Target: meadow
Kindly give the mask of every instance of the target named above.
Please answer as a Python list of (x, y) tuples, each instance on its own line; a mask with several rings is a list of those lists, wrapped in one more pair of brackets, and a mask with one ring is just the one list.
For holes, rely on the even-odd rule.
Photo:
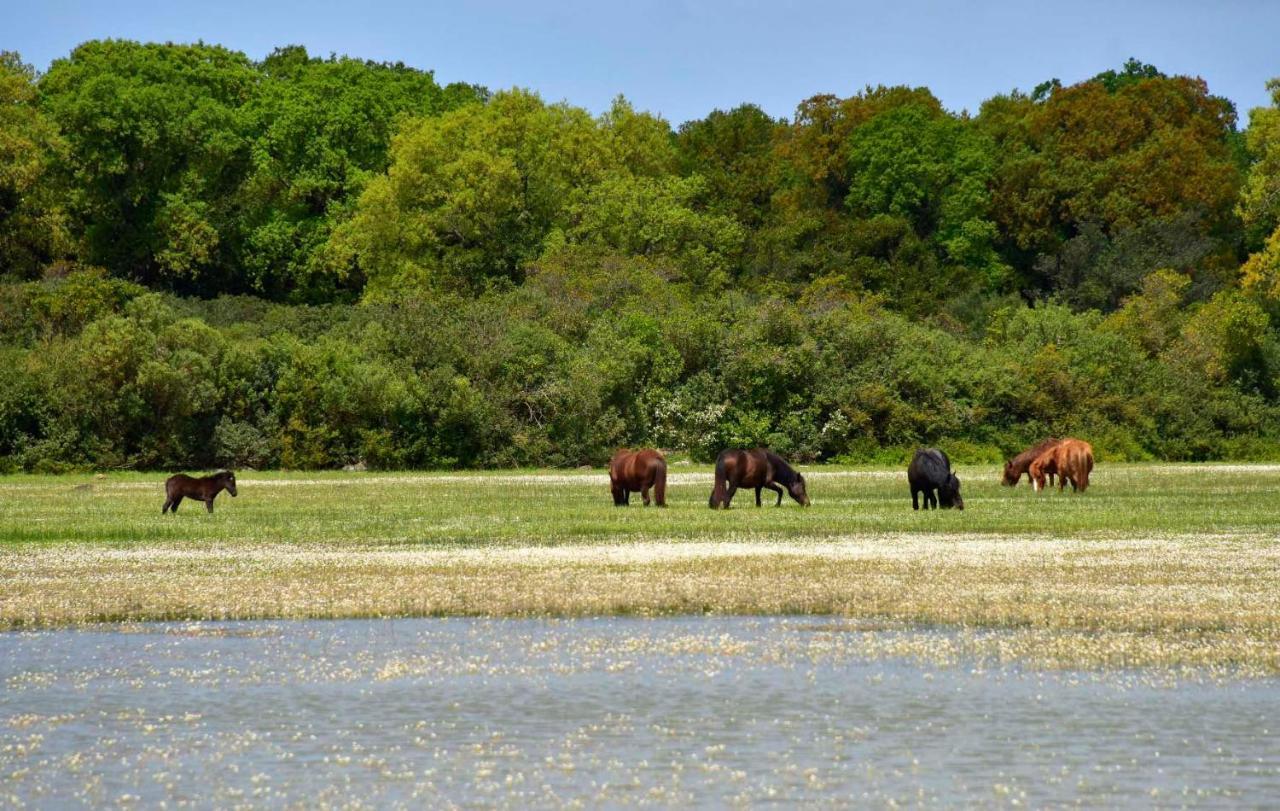
[(161, 516), (163, 474), (4, 477), (0, 486), (0, 627), (15, 628), (107, 621), (424, 616), (550, 616), (700, 614), (826, 614), (847, 617), (859, 626), (942, 625), (975, 631), (942, 650), (895, 651), (932, 658), (976, 656), (1068, 667), (1149, 665), (1225, 669), (1263, 674), (1280, 672), (1280, 512), (1280, 465), (1100, 465), (1086, 495), (1000, 487), (995, 466), (959, 467), (967, 510), (913, 512), (902, 470), (824, 467), (806, 470), (814, 506), (755, 507), (751, 492), (740, 492), (728, 512), (707, 509), (712, 474), (705, 466), (674, 464), (670, 470), (667, 508), (613, 507), (602, 471), (523, 471), (428, 474), (352, 473), (240, 473), (238, 499), (220, 494), (212, 515), (188, 501), (177, 515)]

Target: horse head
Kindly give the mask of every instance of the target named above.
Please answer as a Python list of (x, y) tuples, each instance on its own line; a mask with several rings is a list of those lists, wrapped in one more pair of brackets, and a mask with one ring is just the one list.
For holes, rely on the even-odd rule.
[(223, 485), (232, 497), (237, 497), (236, 481), (234, 472), (230, 471), (224, 471), (220, 476)]
[(946, 508), (954, 508), (960, 510), (964, 509), (963, 499), (960, 493), (960, 482), (958, 478), (954, 473), (950, 473), (943, 487), (939, 487), (939, 502), (941, 507)]
[(1021, 477), (1020, 473), (1016, 472), (1013, 459), (1006, 461), (1003, 472), (1002, 485), (1007, 486), (1016, 486)]
[(810, 501), (807, 495), (805, 480), (802, 474), (797, 473), (795, 479), (787, 488), (793, 499), (805, 507), (810, 506)]

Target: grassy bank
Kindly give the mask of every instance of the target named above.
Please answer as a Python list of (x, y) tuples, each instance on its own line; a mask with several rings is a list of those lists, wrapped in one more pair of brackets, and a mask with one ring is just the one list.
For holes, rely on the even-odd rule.
[(995, 468), (960, 469), (968, 510), (914, 514), (901, 471), (826, 468), (809, 472), (814, 507), (754, 508), (751, 493), (740, 493), (728, 513), (706, 509), (711, 474), (703, 467), (673, 467), (667, 510), (612, 507), (602, 473), (544, 471), (446, 474), (240, 474), (240, 497), (220, 496), (213, 516), (188, 501), (177, 516), (161, 516), (162, 476), (7, 477), (0, 484), (0, 624), (9, 627), (110, 620), (478, 614), (499, 616), (698, 612), (839, 614), (860, 618), (1011, 628), (996, 655), (1062, 665), (1119, 664), (1237, 666), (1262, 672), (1280, 671), (1280, 508), (1280, 466), (1103, 466), (1086, 496), (999, 488)]

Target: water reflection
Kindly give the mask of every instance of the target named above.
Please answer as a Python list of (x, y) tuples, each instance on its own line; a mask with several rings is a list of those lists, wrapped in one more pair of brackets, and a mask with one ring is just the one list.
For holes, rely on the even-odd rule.
[(836, 804), (853, 800), (998, 804), (1264, 802), (1280, 795), (1279, 680), (1186, 680), (1156, 671), (1038, 672), (944, 655), (955, 632), (853, 625), (837, 620), (737, 618), (555, 620), (425, 620), (164, 624), (0, 635), (0, 804), (76, 803), (332, 805), (352, 801), (375, 806), (625, 804), (702, 805), (772, 801)]

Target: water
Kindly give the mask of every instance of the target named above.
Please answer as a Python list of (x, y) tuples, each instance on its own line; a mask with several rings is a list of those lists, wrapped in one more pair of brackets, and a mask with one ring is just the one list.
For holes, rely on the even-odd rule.
[(424, 807), (677, 805), (707, 807), (755, 804), (913, 804), (1265, 805), (1280, 797), (1280, 680), (1178, 680), (1155, 671), (1039, 672), (939, 655), (955, 632), (860, 627), (832, 619), (676, 618), (556, 621), (451, 619), (163, 624), (0, 635), (0, 806), (154, 805)]

